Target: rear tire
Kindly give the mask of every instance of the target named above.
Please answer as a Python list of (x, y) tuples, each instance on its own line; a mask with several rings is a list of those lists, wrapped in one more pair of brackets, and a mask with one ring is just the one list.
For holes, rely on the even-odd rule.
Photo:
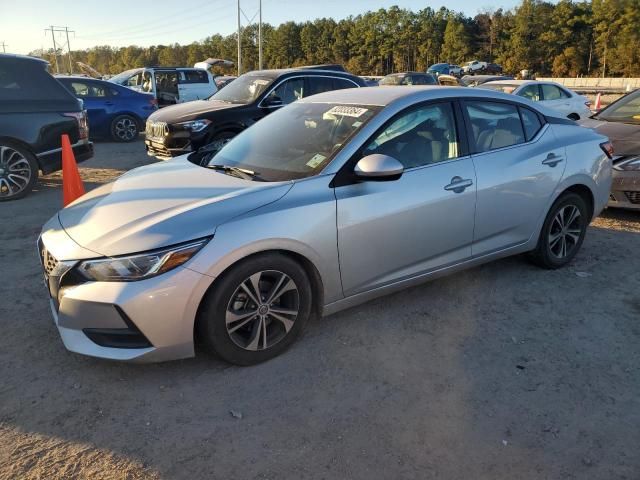
[(542, 228), (536, 249), (530, 253), (530, 257), (533, 262), (542, 268), (553, 269), (561, 268), (570, 262), (575, 256), (583, 243), (587, 227), (590, 222), (588, 215), (589, 210), (586, 203), (582, 197), (576, 193), (568, 192), (559, 197), (550, 209)]
[(269, 253), (249, 258), (230, 268), (206, 295), (200, 310), (196, 326), (198, 337), (207, 349), (229, 363), (246, 366), (263, 362), (281, 354), (293, 343), (302, 332), (312, 313), (312, 287), (304, 269), (294, 259), (278, 253)]
[(2, 141), (0, 144), (0, 201), (16, 200), (25, 196), (32, 190), (37, 181), (39, 173), (39, 167), (35, 156), (25, 148), (20, 145), (10, 141)]
[(118, 142), (130, 142), (136, 140), (139, 134), (139, 127), (137, 119), (129, 115), (119, 115), (112, 121), (110, 130), (112, 139)]

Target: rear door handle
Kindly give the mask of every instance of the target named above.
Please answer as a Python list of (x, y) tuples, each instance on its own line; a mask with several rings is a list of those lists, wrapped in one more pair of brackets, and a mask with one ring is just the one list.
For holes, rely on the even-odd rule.
[(109, 101), (106, 101), (104, 104), (107, 106), (113, 106), (113, 102)]
[(549, 153), (546, 159), (542, 161), (542, 164), (547, 165), (551, 167), (554, 167), (559, 163), (563, 161), (563, 157), (557, 155), (553, 153)]
[(444, 189), (448, 191), (452, 191), (455, 193), (462, 193), (467, 188), (474, 184), (471, 179), (464, 179), (458, 176), (456, 176), (451, 179), (451, 183), (445, 186)]

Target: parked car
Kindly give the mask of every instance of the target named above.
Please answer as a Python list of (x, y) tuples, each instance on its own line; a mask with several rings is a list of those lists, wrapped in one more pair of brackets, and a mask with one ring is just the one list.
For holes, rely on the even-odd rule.
[(568, 89), (559, 84), (553, 82), (526, 80), (503, 80), (483, 83), (477, 88), (487, 89), (520, 96), (535, 102), (540, 102), (547, 107), (556, 111), (573, 120), (578, 120), (582, 118), (588, 118), (591, 114), (590, 107), (591, 103), (587, 98)]
[(127, 142), (137, 139), (140, 132), (144, 130), (145, 123), (148, 116), (158, 109), (157, 101), (153, 95), (140, 92), (106, 81), (77, 76), (59, 76), (55, 78), (75, 96), (84, 102), (84, 106), (88, 114), (92, 137), (111, 138), (116, 141)]
[(483, 62), (476, 60), (466, 62), (462, 68), (462, 73), (465, 74), (471, 75), (483, 73), (486, 71), (488, 64), (487, 62)]
[(612, 142), (615, 154), (614, 160), (612, 189), (608, 205), (612, 207), (640, 210), (640, 89), (626, 95), (595, 114), (590, 118), (579, 121), (582, 125), (593, 129), (599, 133), (608, 137)]
[(379, 81), (383, 78), (385, 78), (382, 76), (361, 76), (359, 77), (365, 81), (366, 86), (379, 86)]
[(496, 75), (464, 75), (460, 80), (461, 84), (465, 86), (471, 87), (475, 87), (491, 81), (506, 80), (514, 80), (514, 76)]
[(179, 158), (134, 169), (110, 184), (96, 188), (54, 216), (44, 227), (39, 243), (54, 318), (66, 347), (71, 351), (107, 359), (154, 361), (194, 356), (194, 338), (229, 362), (247, 366), (279, 355), (296, 340), (310, 318), (342, 310), (399, 289), (498, 258), (526, 252), (543, 268), (559, 268), (570, 262), (580, 249), (590, 221), (605, 207), (611, 185), (610, 145), (605, 137), (519, 97), (475, 89), (390, 87), (332, 91), (301, 99), (259, 121), (216, 152), (203, 150)]
[(401, 73), (395, 73), (387, 75), (379, 81), (379, 86), (393, 86), (404, 85), (408, 86), (415, 85), (438, 85), (436, 77), (428, 73), (412, 72), (403, 72)]
[(221, 89), (237, 78), (236, 76), (215, 76), (214, 80), (219, 91)]
[(61, 169), (61, 135), (68, 134), (76, 160), (81, 162), (93, 156), (93, 145), (88, 139), (88, 127), (87, 118), (81, 102), (72, 95), (46, 71), (48, 63), (41, 59), (18, 55), (0, 54), (0, 201), (18, 199), (28, 194), (36, 183), (40, 171), (47, 174)]
[(213, 76), (209, 71), (202, 68), (174, 67), (149, 67), (131, 69), (109, 78), (109, 82), (124, 86), (143, 93), (149, 93), (155, 96), (160, 106), (170, 105), (208, 98), (218, 90)]
[(298, 99), (321, 92), (330, 90), (365, 86), (365, 82), (359, 77), (339, 71), (326, 71), (313, 68), (307, 69), (296, 68), (293, 69), (253, 71), (242, 75), (206, 101), (197, 101), (165, 108), (151, 115), (147, 121), (145, 142), (148, 154), (161, 159), (166, 159), (192, 151), (209, 144), (219, 148), (240, 132), (275, 110)]
[(460, 76), (462, 71), (461, 67), (457, 65), (446, 63), (439, 63), (432, 65), (428, 68), (426, 73), (430, 74), (436, 77), (443, 75)]
[(487, 63), (487, 64), (484, 70), (484, 73), (498, 75), (502, 74), (503, 70), (502, 66), (498, 64), (492, 63)]

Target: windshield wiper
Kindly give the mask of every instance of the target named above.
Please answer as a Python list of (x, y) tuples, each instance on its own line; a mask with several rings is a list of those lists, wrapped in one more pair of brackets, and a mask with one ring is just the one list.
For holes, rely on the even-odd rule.
[(224, 165), (216, 164), (211, 165), (207, 165), (206, 168), (217, 170), (221, 170), (228, 173), (232, 173), (241, 178), (250, 180), (258, 178), (258, 173), (251, 170), (233, 166)]

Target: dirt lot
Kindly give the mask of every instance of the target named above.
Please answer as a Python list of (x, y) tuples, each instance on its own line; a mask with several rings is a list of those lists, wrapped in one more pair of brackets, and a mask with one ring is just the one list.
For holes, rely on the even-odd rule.
[[(581, 252), (569, 269), (545, 272), (515, 257), (430, 283), (312, 323), (306, 335), (286, 355), (252, 368), (231, 367), (203, 354), (191, 360), (144, 366), (109, 363), (66, 352), (51, 319), (34, 244), (42, 224), (61, 207), (60, 176), (43, 177), (34, 193), (22, 201), (0, 204), (0, 373), (0, 478), (211, 479), (391, 479), (529, 479), (640, 479), (640, 259), (640, 214), (609, 212), (592, 224)], [(82, 174), (89, 186), (107, 181), (125, 170), (150, 162), (140, 141), (130, 145), (96, 144), (96, 157), (82, 165)]]

